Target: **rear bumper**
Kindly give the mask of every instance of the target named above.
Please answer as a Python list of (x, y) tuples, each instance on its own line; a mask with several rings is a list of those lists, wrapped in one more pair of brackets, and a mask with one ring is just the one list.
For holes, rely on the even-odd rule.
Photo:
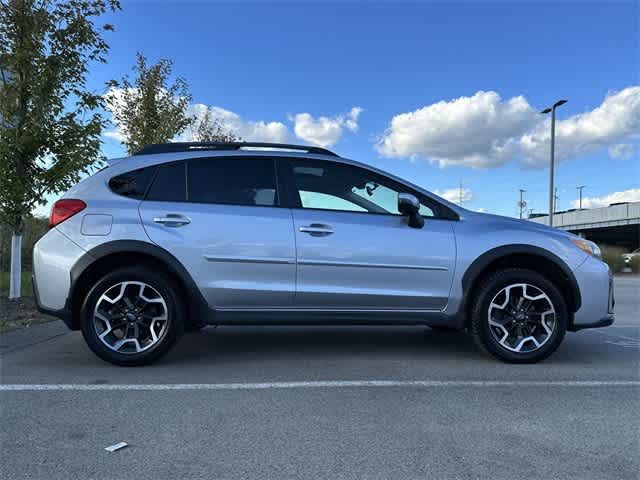
[(84, 253), (84, 250), (55, 228), (46, 233), (35, 245), (33, 251), (33, 271), (32, 280), (37, 308), (40, 312), (60, 318), (71, 328), (72, 324), (72, 313), (70, 297), (71, 293), (71, 268)]
[(31, 278), (33, 288), (36, 305), (38, 311), (44, 314), (56, 317), (64, 321), (65, 324), (71, 329), (73, 329), (72, 312), (69, 300), (65, 301), (65, 306), (61, 309), (56, 309), (48, 308), (42, 305), (40, 301), (36, 279), (34, 274)]

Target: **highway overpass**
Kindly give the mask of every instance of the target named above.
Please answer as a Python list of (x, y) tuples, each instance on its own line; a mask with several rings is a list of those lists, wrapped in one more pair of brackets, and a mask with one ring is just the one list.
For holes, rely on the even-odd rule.
[[(640, 247), (640, 202), (613, 204), (606, 207), (594, 209), (571, 210), (562, 212), (556, 212), (553, 219), (554, 227), (566, 230), (603, 245), (619, 246), (627, 250), (632, 250)], [(539, 223), (548, 224), (548, 214), (541, 216), (530, 216), (528, 220)]]

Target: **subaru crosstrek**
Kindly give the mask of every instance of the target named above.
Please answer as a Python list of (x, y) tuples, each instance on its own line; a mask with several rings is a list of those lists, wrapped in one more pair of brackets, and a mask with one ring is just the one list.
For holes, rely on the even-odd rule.
[(610, 325), (614, 320), (612, 275), (595, 244), (570, 233), (532, 222), (468, 211), (400, 178), (318, 147), (253, 143), (171, 143), (146, 147), (131, 157), (108, 161), (108, 166), (75, 186), (53, 205), (49, 232), (35, 244), (33, 282), (39, 309), (62, 318), (71, 329), (81, 330), (87, 344), (100, 358), (118, 365), (144, 365), (167, 353), (184, 332), (210, 325), (319, 324), (344, 325), (427, 325), (435, 329), (466, 330), (480, 349), (510, 363), (539, 362), (557, 349), (567, 331)]

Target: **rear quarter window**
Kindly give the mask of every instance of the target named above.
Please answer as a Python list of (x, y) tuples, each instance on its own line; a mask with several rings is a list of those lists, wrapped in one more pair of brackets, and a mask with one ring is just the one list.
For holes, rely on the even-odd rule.
[(156, 167), (146, 167), (121, 174), (110, 179), (109, 184), (110, 189), (116, 194), (135, 199), (143, 199), (146, 191), (154, 175)]
[(186, 202), (186, 192), (185, 161), (181, 161), (159, 165), (157, 173), (147, 194), (145, 200), (152, 201)]

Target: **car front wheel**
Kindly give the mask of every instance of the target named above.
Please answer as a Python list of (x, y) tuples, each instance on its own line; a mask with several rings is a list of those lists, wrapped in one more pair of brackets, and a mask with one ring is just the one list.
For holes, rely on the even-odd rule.
[(566, 302), (557, 287), (547, 278), (536, 272), (523, 269), (506, 269), (492, 274), (483, 280), (482, 285), (475, 298), (471, 314), (469, 330), (474, 341), (480, 349), (504, 361), (512, 363), (534, 363), (545, 359), (557, 349), (565, 335), (568, 316)]
[(145, 268), (121, 268), (106, 275), (96, 282), (87, 295), (81, 310), (81, 327), (84, 338), (93, 352), (102, 359), (114, 364), (124, 366), (136, 366), (150, 363), (167, 353), (184, 332), (183, 307), (171, 278), (159, 272), (153, 272)]

